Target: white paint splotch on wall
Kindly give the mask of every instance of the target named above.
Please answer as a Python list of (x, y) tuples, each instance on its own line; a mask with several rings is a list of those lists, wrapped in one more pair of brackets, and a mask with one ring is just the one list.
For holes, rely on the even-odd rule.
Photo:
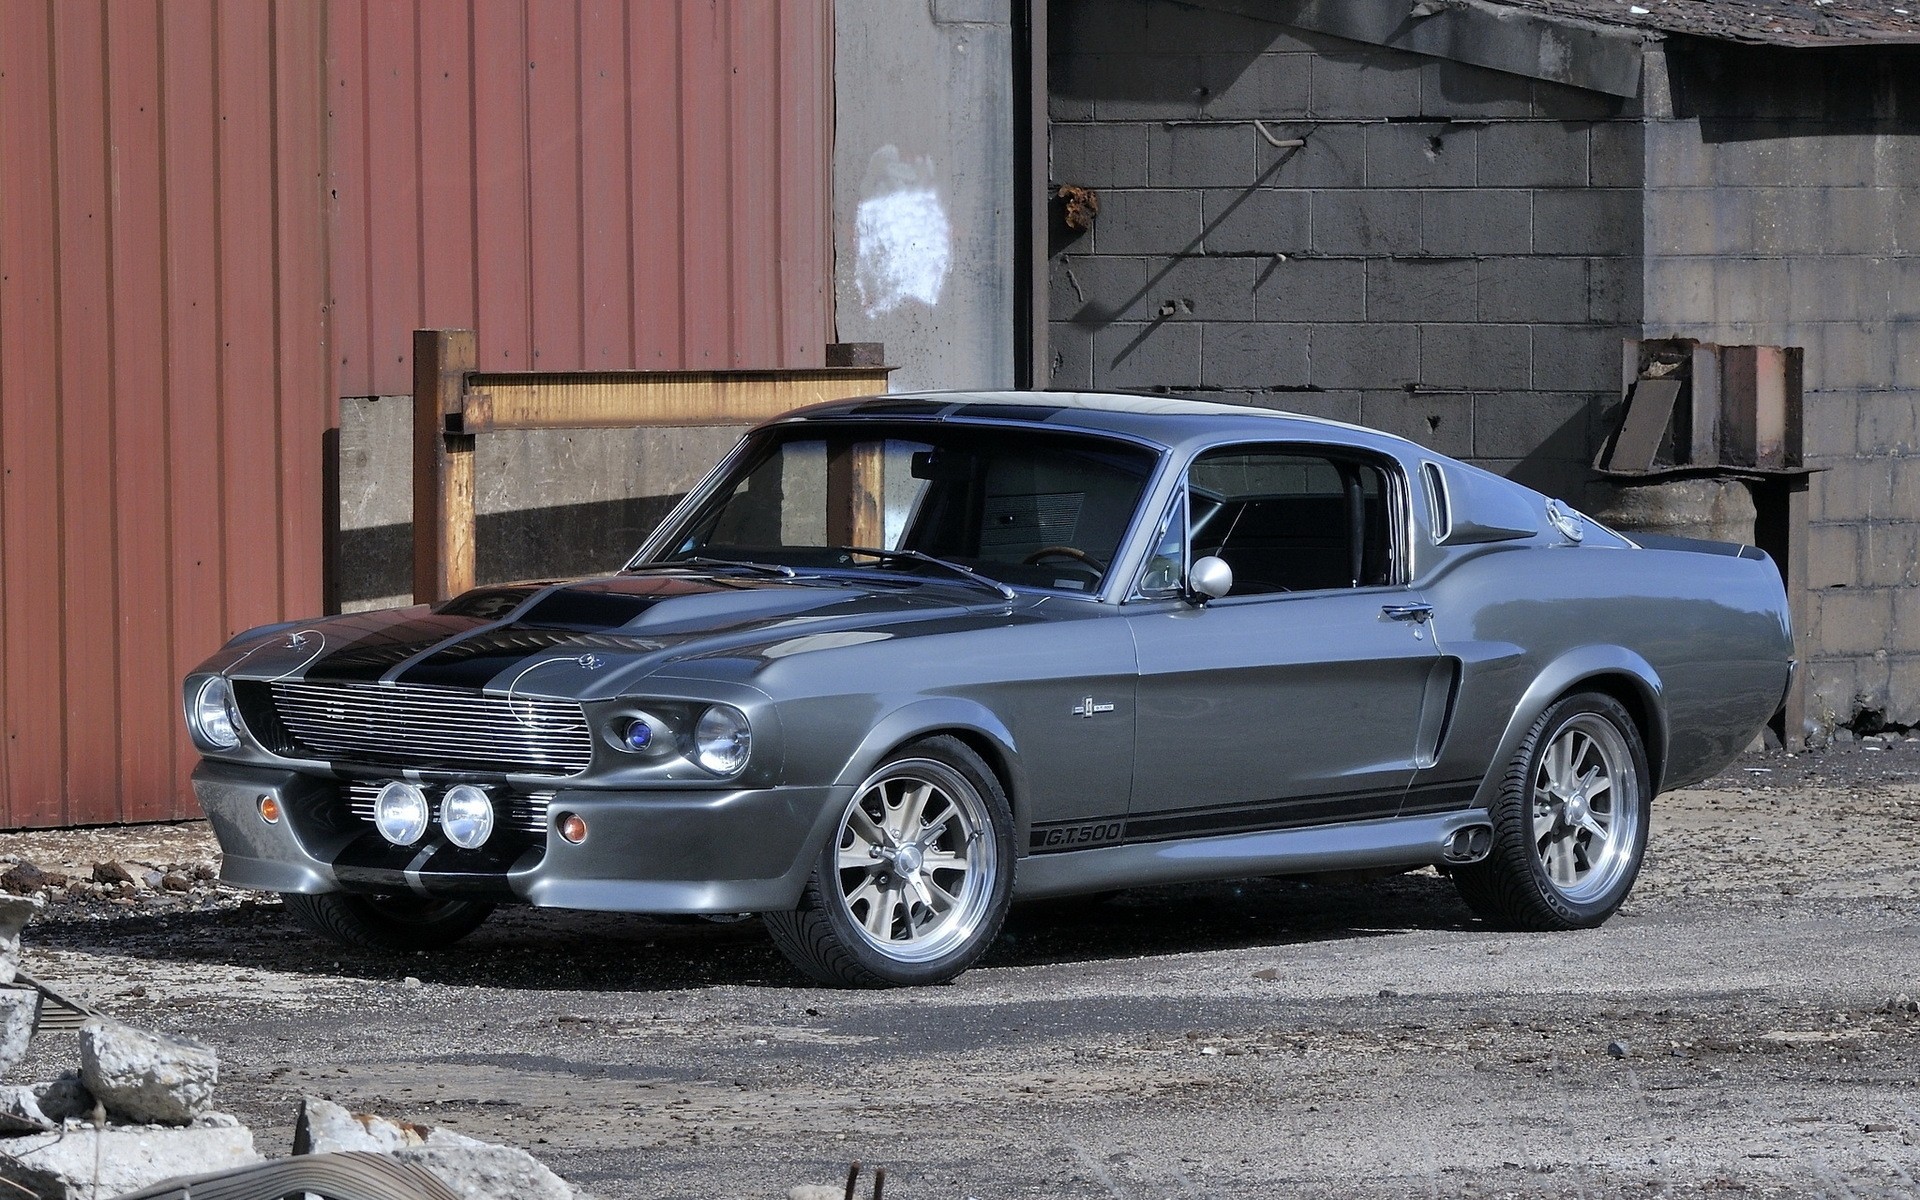
[(934, 164), (930, 158), (903, 159), (895, 145), (885, 145), (873, 155), (863, 184), (855, 221), (856, 283), (863, 309), (869, 318), (885, 315), (914, 300), (929, 307), (937, 305), (952, 266), (952, 230), (936, 184)]

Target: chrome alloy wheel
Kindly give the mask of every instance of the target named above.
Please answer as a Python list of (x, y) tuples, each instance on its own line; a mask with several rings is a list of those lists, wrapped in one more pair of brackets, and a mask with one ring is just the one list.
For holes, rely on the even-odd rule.
[(1539, 759), (1531, 790), (1531, 830), (1535, 848), (1547, 882), (1567, 901), (1585, 903), (1607, 894), (1635, 864), (1642, 807), (1633, 755), (1619, 729), (1603, 716), (1591, 712), (1574, 714), (1554, 732)]
[(888, 958), (904, 963), (928, 962), (947, 954), (970, 940), (990, 908), (999, 864), (986, 803), (973, 785), (953, 768), (932, 759), (908, 758), (886, 764), (859, 788), (842, 817), (838, 833), (837, 874), (840, 896), (862, 940)]

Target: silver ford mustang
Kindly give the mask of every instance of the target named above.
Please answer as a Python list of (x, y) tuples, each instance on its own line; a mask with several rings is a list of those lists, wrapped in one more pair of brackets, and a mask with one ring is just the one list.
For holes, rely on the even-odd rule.
[(483, 587), (440, 605), (276, 625), (240, 635), (184, 680), (186, 718), (203, 757), (193, 781), (221, 842), (227, 883), (283, 893), (292, 915), (322, 933), (365, 948), (433, 948), (473, 930), (498, 903), (661, 914), (761, 914), (775, 942), (807, 976), (835, 985), (927, 984), (951, 979), (992, 943), (1013, 900), (1176, 881), (1438, 866), (1484, 919), (1527, 930), (1596, 926), (1622, 904), (1641, 866), (1655, 793), (1709, 776), (1741, 750), (1780, 704), (1794, 666), (1785, 595), (1775, 565), (1751, 547), (1621, 537), (1556, 501), (1393, 436), (1323, 420), (1180, 400), (1098, 395), (965, 393), (884, 396), (811, 408), (756, 429), (688, 496), (620, 573), (580, 581)]

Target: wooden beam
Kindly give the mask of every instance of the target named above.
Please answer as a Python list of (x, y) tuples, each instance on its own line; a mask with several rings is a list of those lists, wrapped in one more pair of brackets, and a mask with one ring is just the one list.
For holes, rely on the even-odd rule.
[(459, 414), (465, 380), (478, 364), (475, 333), (465, 330), (416, 330), (414, 336), (414, 510), (414, 601), (436, 603), (473, 587), (475, 576), (475, 541), (474, 438), (469, 434), (448, 434), (448, 417)]
[(505, 430), (753, 425), (808, 405), (886, 392), (889, 367), (767, 371), (479, 374), (470, 378), (463, 401), (457, 406), (457, 428), (465, 435)]
[(835, 444), (829, 452), (827, 471), (827, 540), (830, 545), (848, 545), (885, 549), (884, 510), (884, 451), (878, 443), (868, 442)]

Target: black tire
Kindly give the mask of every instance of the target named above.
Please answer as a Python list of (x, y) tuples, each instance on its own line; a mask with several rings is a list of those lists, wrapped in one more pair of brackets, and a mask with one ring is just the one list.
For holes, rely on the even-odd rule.
[[(937, 735), (895, 750), (856, 790), (823, 847), (797, 910), (763, 914), (774, 944), (811, 980), (835, 987), (925, 986), (949, 981), (977, 961), (998, 934), (1010, 904), (1015, 862), (1011, 806), (1003, 788), (989, 766), (958, 738)], [(929, 785), (917, 807), (910, 808), (912, 787)], [(923, 897), (954, 901), (939, 911), (923, 902)]]
[[(1587, 692), (1567, 696), (1548, 708), (1529, 729), (1507, 770), (1502, 789), (1490, 813), (1493, 831), (1490, 854), (1478, 863), (1456, 867), (1452, 874), (1462, 898), (1479, 916), (1506, 929), (1545, 931), (1598, 927), (1625, 901), (1641, 868), (1648, 834), (1652, 789), (1643, 739), (1633, 718), (1619, 702), (1604, 694)], [(1566, 785), (1575, 778), (1588, 779), (1575, 790)], [(1589, 791), (1604, 776), (1607, 787)]]
[(286, 894), (281, 898), (290, 916), (310, 931), (353, 948), (387, 953), (437, 949), (450, 944), (477, 929), (492, 912), (494, 905), (476, 901), (440, 900), (411, 896), (376, 896), (326, 892), (318, 895)]

